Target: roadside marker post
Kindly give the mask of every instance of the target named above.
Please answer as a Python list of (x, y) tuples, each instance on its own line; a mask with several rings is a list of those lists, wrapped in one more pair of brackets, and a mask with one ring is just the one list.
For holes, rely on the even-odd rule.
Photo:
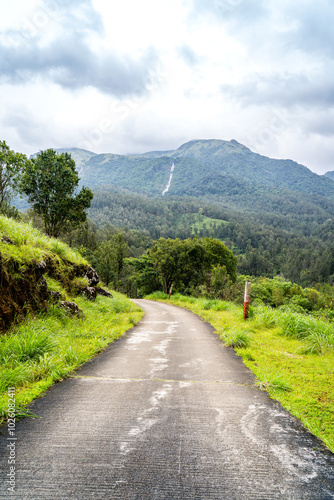
[(170, 299), (172, 293), (173, 285), (173, 283), (170, 288), (168, 299)]
[(251, 284), (250, 282), (246, 282), (245, 285), (244, 303), (243, 318), (245, 320), (249, 319), (248, 318), (249, 308), (250, 302)]

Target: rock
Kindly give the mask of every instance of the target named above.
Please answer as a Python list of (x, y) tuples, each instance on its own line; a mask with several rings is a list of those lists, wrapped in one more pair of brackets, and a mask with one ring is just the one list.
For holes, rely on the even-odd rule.
[(60, 292), (55, 291), (51, 291), (50, 294), (49, 294), (52, 300), (53, 304), (57, 303), (61, 298), (62, 296)]
[(4, 235), (1, 239), (2, 242), (6, 244), (9, 244), (14, 245), (14, 243), (9, 237), (5, 236)]
[(96, 289), (93, 287), (85, 287), (87, 288), (82, 288), (81, 291), (82, 295), (85, 297), (89, 300), (95, 300), (97, 295)]
[(47, 271), (47, 266), (46, 262), (42, 260), (34, 265), (34, 270), (37, 282), (44, 273), (45, 275), (46, 269)]
[(47, 288), (47, 282), (45, 278), (43, 276), (39, 281), (38, 283), (40, 291), (42, 291), (44, 296), (46, 296), (48, 291)]
[(77, 315), (79, 316), (83, 314), (81, 309), (80, 309), (76, 303), (68, 301), (59, 301), (59, 306), (63, 308), (68, 312), (73, 315)]
[(91, 267), (88, 267), (85, 271), (83, 277), (88, 279), (90, 287), (95, 286), (99, 283), (100, 280), (98, 275), (95, 270)]
[(108, 291), (104, 289), (100, 288), (96, 288), (96, 291), (98, 295), (104, 296), (108, 297), (113, 298), (113, 295)]

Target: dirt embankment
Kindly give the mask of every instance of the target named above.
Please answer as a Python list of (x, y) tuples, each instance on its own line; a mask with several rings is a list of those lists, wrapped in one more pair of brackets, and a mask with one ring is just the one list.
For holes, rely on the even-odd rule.
[[(60, 282), (66, 291), (72, 294), (84, 293), (89, 298), (94, 298), (89, 295), (89, 289), (94, 296), (92, 289), (100, 280), (93, 269), (86, 265), (82, 264), (78, 265), (63, 259), (57, 259), (47, 258), (38, 262), (32, 262), (28, 264), (23, 264), (12, 259), (4, 261), (0, 253), (0, 332), (5, 332), (13, 323), (21, 320), (29, 313), (39, 311), (47, 308), (48, 301), (53, 300), (54, 294), (48, 290), (47, 282), (45, 278), (46, 275)], [(75, 278), (86, 278), (88, 286), (81, 286), (75, 283)]]

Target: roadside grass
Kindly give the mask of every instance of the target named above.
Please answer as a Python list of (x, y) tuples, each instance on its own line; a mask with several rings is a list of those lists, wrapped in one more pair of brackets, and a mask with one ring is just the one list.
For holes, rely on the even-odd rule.
[[(80, 297), (76, 297), (75, 301), (83, 312), (83, 318), (72, 317), (58, 306), (50, 305), (46, 313), (40, 313), (11, 328), (6, 334), (0, 337), (0, 424), (6, 420), (8, 413), (8, 388), (15, 388), (15, 399), (17, 416), (29, 414), (25, 408), (32, 400), (39, 396), (54, 383), (67, 377), (83, 363), (95, 356), (109, 344), (120, 337), (128, 330), (141, 320), (144, 312), (122, 294), (113, 292), (113, 298), (98, 296), (96, 301), (92, 302)], [(59, 283), (55, 286), (60, 292)]]
[[(11, 258), (20, 263), (28, 263), (39, 260), (50, 254), (54, 257), (54, 254), (61, 258), (77, 264), (88, 264), (88, 262), (77, 252), (61, 241), (55, 238), (50, 238), (28, 223), (23, 223), (0, 215), (0, 247), (1, 253), (4, 260)], [(1, 240), (2, 237), (10, 238), (13, 244), (7, 244)]]
[(233, 347), (238, 355), (242, 357), (245, 364), (256, 376), (258, 388), (267, 391), (270, 397), (280, 402), (288, 411), (299, 419), (312, 433), (318, 437), (334, 452), (334, 324), (329, 322), (286, 310), (272, 309), (265, 306), (251, 307), (250, 317), (247, 321), (243, 321), (243, 308), (234, 303), (200, 298), (184, 297), (176, 294), (168, 301), (168, 295), (152, 294), (146, 298), (154, 300), (161, 300), (189, 309), (211, 324), (226, 346)]

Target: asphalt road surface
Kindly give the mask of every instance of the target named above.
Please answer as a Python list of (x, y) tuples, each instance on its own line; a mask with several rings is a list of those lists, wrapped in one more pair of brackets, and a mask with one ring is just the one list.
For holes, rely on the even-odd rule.
[[(188, 311), (169, 305), (137, 300), (146, 313), (142, 322), (125, 336), (111, 345), (106, 351), (77, 371), (76, 376), (56, 385), (30, 406), (39, 419), (26, 418), (16, 423), (15, 441), (9, 441), (7, 427), (1, 428), (0, 443), (1, 499), (146, 499), (298, 499), (334, 499), (334, 456), (294, 418), (278, 404), (254, 386), (254, 377), (231, 349), (224, 348), (210, 326)], [(9, 458), (15, 454), (15, 471), (10, 471)], [(10, 479), (15, 483), (14, 491), (9, 491)]]

